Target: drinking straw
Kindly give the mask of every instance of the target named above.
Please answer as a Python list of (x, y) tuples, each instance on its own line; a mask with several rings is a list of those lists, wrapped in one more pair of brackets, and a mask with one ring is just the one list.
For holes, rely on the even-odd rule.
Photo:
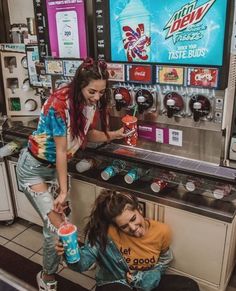
[(135, 116), (137, 111), (137, 105), (135, 105), (134, 109), (133, 116)]

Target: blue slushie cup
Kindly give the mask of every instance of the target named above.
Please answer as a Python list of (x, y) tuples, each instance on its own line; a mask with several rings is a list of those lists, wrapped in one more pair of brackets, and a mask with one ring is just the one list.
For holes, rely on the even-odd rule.
[(63, 243), (66, 261), (71, 264), (78, 262), (80, 260), (80, 256), (78, 242), (78, 236), (77, 227), (74, 225), (70, 223), (66, 222), (61, 225), (58, 230), (58, 235), (61, 242)]

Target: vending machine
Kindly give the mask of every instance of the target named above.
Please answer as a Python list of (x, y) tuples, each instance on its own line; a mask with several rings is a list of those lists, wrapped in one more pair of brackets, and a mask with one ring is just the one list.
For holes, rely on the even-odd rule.
[(235, 55), (231, 49), (231, 42), (233, 27), (234, 1), (228, 0), (164, 1), (158, 0), (122, 0), (118, 1), (108, 0), (97, 0), (94, 5), (95, 33), (95, 52), (98, 59), (105, 59), (108, 63), (110, 75), (112, 99), (110, 108), (111, 114), (111, 127), (116, 128), (120, 125), (121, 117), (127, 113), (133, 113), (133, 108), (137, 108), (138, 128), (138, 147), (173, 155), (227, 166), (228, 160), (228, 145), (230, 141), (231, 122), (233, 110), (235, 87)]
[(87, 57), (89, 52), (88, 31), (87, 6), (90, 1), (78, 0), (55, 1), (49, 0), (34, 0), (34, 7), (36, 19), (36, 25), (39, 42), (39, 49), (41, 58), (48, 56), (59, 58), (82, 58)]

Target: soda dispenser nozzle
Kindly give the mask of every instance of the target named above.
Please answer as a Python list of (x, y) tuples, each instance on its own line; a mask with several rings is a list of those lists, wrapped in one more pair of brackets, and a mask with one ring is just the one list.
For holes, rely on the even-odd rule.
[(154, 102), (152, 93), (147, 89), (139, 89), (136, 94), (135, 96), (136, 102), (138, 106), (138, 112), (141, 114), (146, 110), (150, 109), (153, 105)]
[(137, 99), (138, 108), (138, 112), (141, 114), (144, 112), (145, 108), (144, 103), (146, 100), (147, 99), (143, 96), (138, 96)]
[(114, 97), (116, 110), (119, 111), (124, 107), (126, 107), (130, 105), (131, 101), (131, 97), (128, 89), (124, 87), (119, 87), (114, 90)]
[(166, 104), (167, 106), (167, 114), (168, 118), (172, 118), (175, 110), (175, 100), (173, 99), (168, 99)]
[(191, 111), (192, 112), (194, 121), (197, 122), (201, 119), (199, 118), (207, 118), (208, 114), (209, 115), (211, 108), (211, 104), (209, 100), (206, 96), (198, 94), (192, 96), (189, 102), (189, 106)]
[(201, 114), (202, 104), (199, 102), (194, 102), (193, 105), (193, 117), (195, 122), (198, 122), (200, 118)]
[(116, 104), (116, 110), (119, 111), (121, 110), (123, 103), (122, 105), (123, 101), (122, 103), (123, 98), (122, 94), (118, 93), (114, 96), (114, 97)]

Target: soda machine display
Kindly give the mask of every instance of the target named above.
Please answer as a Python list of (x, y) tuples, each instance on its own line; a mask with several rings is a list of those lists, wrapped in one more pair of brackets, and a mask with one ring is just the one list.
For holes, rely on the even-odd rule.
[(220, 1), (203, 0), (199, 1), (173, 1), (151, 0), (145, 1), (143, 0), (119, 1), (119, 6), (116, 1), (108, 0), (109, 9), (108, 13), (110, 34), (110, 48), (111, 61), (132, 62), (143, 62), (167, 64), (221, 66), (223, 61), (227, 5), (229, 1), (224, 0)]
[(86, 30), (87, 22), (85, 12), (85, 1), (82, 0), (78, 1), (54, 1), (50, 0), (46, 2), (46, 3), (49, 32), (49, 35), (51, 54), (54, 57), (69, 58), (83, 58), (87, 57), (88, 53), (87, 35)]

